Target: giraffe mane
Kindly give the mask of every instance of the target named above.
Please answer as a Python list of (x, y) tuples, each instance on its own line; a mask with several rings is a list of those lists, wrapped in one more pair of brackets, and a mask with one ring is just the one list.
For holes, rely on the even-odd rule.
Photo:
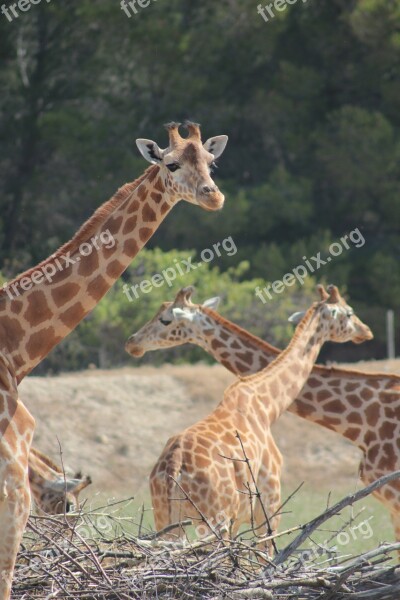
[[(39, 270), (44, 266), (70, 251), (74, 251), (79, 245), (87, 240), (116, 208), (120, 206), (125, 201), (130, 198), (134, 191), (142, 182), (150, 174), (159, 170), (159, 165), (150, 165), (140, 177), (133, 181), (124, 185), (108, 200), (101, 205), (78, 230), (70, 240), (65, 243), (54, 253), (33, 267), (31, 267), (8, 282), (7, 287), (19, 281), (24, 277), (29, 277), (34, 271)], [(0, 298), (4, 297), (6, 293), (4, 288), (0, 290)]]
[[(373, 379), (380, 379), (383, 377), (394, 379), (400, 386), (400, 375), (393, 373), (377, 372), (368, 372), (346, 367), (330, 366), (314, 364), (313, 370), (325, 374), (329, 371), (331, 374), (335, 373), (339, 376), (345, 373), (364, 378), (367, 377)], [(282, 351), (273, 345), (246, 330), (235, 323), (229, 320), (229, 328), (232, 332), (240, 334), (241, 336), (249, 339), (262, 350), (268, 350), (276, 352), (276, 358), (272, 359), (275, 361), (282, 352)], [(198, 305), (202, 312), (209, 315), (213, 320), (222, 325), (226, 324), (228, 320), (219, 313), (209, 308)], [(255, 375), (249, 375), (250, 377)]]
[(244, 376), (238, 375), (238, 379), (244, 382), (250, 380), (254, 382), (264, 377), (266, 369), (275, 370), (285, 359), (288, 354), (303, 332), (308, 327), (320, 303), (314, 303), (307, 311), (303, 318), (297, 326), (293, 335), (287, 347), (268, 365), (258, 373)]
[[(229, 329), (236, 333), (240, 333), (241, 336), (246, 337), (256, 344), (261, 350), (265, 350), (267, 348), (277, 353), (277, 357), (282, 351), (265, 341), (241, 327), (235, 323), (229, 321)], [(227, 320), (219, 313), (209, 308), (198, 305), (202, 312), (211, 316), (213, 320), (222, 325), (226, 324)]]
[(30, 453), (35, 455), (38, 458), (45, 464), (56, 472), (60, 474), (64, 474), (61, 468), (55, 463), (46, 455), (44, 454), (36, 448), (31, 447)]

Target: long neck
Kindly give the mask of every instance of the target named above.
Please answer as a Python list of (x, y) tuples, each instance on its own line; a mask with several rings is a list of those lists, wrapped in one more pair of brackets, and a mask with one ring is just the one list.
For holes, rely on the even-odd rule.
[(278, 356), (280, 351), (271, 345), (243, 329), (211, 309), (199, 307), (202, 314), (200, 325), (195, 327), (190, 335), (190, 342), (200, 346), (226, 368), (236, 375), (250, 375), (258, 372), (264, 368)]
[(268, 412), (272, 415), (271, 421), (275, 419), (287, 409), (297, 397), (310, 374), (322, 346), (328, 337), (328, 330), (326, 324), (321, 320), (320, 315), (315, 307), (311, 307), (301, 322), (297, 327), (291, 341), (287, 347), (272, 363), (257, 374), (242, 378), (244, 382), (254, 387), (258, 392), (258, 401), (265, 404)]
[(11, 358), (18, 382), (49, 353), (51, 349), (70, 333), (85, 316), (92, 310), (153, 234), (173, 206), (173, 202), (165, 190), (158, 166), (152, 166), (136, 181), (125, 185), (88, 220), (71, 240), (46, 260), (8, 284), (0, 293), (0, 335), (3, 345), (2, 349)]
[[(364, 424), (360, 409), (363, 415), (370, 412), (372, 419), (377, 409), (382, 403), (387, 406), (391, 398), (399, 398), (400, 377), (392, 374), (380, 373), (364, 373), (359, 371), (315, 365), (295, 401), (288, 407), (289, 411), (301, 417), (338, 433), (362, 449), (366, 447), (369, 427)], [(190, 341), (200, 346), (233, 373), (239, 376), (256, 374), (269, 364), (279, 354), (279, 350), (210, 309), (201, 308), (203, 315), (201, 327), (193, 331)]]

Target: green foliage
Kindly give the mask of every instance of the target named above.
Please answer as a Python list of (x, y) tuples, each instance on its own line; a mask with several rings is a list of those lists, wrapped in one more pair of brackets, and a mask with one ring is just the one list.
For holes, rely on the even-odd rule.
[[(297, 286), (285, 288), (285, 292), (264, 304), (255, 294), (256, 288), (265, 286), (266, 282), (260, 279), (246, 279), (250, 264), (244, 261), (221, 272), (216, 258), (213, 262), (203, 263), (201, 267), (180, 276), (178, 266), (186, 271), (185, 262), (191, 257), (193, 264), (199, 264), (200, 255), (193, 250), (163, 252), (157, 248), (153, 250), (143, 250), (126, 272), (124, 278), (118, 281), (91, 313), (39, 368), (39, 372), (51, 372), (69, 369), (85, 368), (92, 364), (103, 367), (127, 363), (132, 364), (132, 360), (124, 351), (124, 344), (127, 338), (154, 317), (163, 302), (172, 301), (181, 287), (193, 285), (196, 291), (193, 301), (200, 303), (211, 297), (221, 296), (221, 314), (279, 347), (284, 347), (290, 339), (294, 327), (288, 323), (288, 318), (294, 311), (306, 309), (316, 299), (315, 282), (311, 277), (307, 279), (303, 287)], [(150, 353), (141, 361), (159, 364), (165, 360), (209, 360), (206, 354), (197, 348), (186, 347), (163, 353)], [(158, 274), (163, 277), (163, 284), (159, 287), (144, 285), (145, 293), (141, 291), (140, 284)], [(170, 268), (175, 269), (177, 276), (173, 281)]]
[[(372, 309), (383, 311), (378, 322), (384, 323), (384, 309), (398, 305), (397, 263), (400, 240), (400, 172), (400, 114), (397, 106), (400, 93), (400, 2), (383, 0), (311, 2), (290, 5), (267, 24), (257, 13), (256, 5), (243, 0), (154, 2), (129, 19), (114, 0), (71, 0), (37, 4), (11, 23), (0, 17), (0, 140), (0, 266), (7, 279), (46, 257), (74, 233), (81, 223), (124, 182), (135, 179), (145, 167), (134, 146), (135, 137), (154, 138), (164, 148), (167, 139), (161, 123), (189, 118), (203, 123), (203, 138), (226, 132), (230, 140), (215, 177), (227, 198), (224, 210), (217, 216), (183, 204), (175, 209), (150, 243), (167, 251), (206, 248), (231, 234), (239, 248), (235, 257), (220, 257), (216, 276), (210, 268), (210, 282), (203, 292), (213, 295), (219, 291), (213, 288), (228, 269), (233, 281), (280, 279), (295, 266), (358, 226), (366, 239), (365, 247), (345, 253), (315, 275), (347, 287), (355, 307), (363, 306), (367, 297)], [(97, 330), (110, 338), (109, 361), (120, 354), (113, 339), (121, 340), (126, 324), (112, 307), (98, 309)], [(379, 324), (370, 352), (380, 356), (384, 329)], [(98, 361), (98, 341), (93, 332), (83, 342), (92, 348), (92, 361)], [(230, 269), (247, 262), (248, 270), (239, 276)], [(74, 346), (74, 362), (79, 362), (82, 350)]]

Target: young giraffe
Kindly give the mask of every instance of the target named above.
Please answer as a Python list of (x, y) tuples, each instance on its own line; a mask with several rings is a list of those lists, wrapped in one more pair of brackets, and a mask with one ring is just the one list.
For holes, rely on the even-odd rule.
[(79, 506), (79, 495), (82, 490), (92, 483), (91, 478), (87, 476), (84, 480), (79, 473), (72, 479), (66, 478), (63, 469), (54, 463), (51, 459), (35, 448), (31, 447), (29, 458), (29, 478), (30, 490), (37, 509), (42, 513), (54, 515), (70, 512), (73, 505)]
[(0, 293), (0, 570), (0, 600), (7, 600), (10, 595), (11, 581), (17, 552), (29, 511), (28, 457), (34, 428), (34, 419), (18, 397), (17, 385), (96, 305), (149, 239), (176, 203), (182, 199), (211, 211), (222, 209), (224, 197), (210, 176), (210, 166), (223, 151), (227, 141), (227, 136), (212, 137), (202, 144), (199, 125), (187, 122), (188, 138), (181, 138), (177, 123), (168, 125), (169, 147), (162, 151), (154, 141), (142, 139), (135, 140), (140, 152), (152, 164), (139, 179), (125, 185), (84, 224), (73, 238), (47, 259), (6, 285)]
[[(362, 454), (359, 470), (362, 481), (367, 485), (384, 475), (400, 469), (400, 377), (394, 374), (380, 373), (369, 373), (315, 365), (309, 378), (296, 399), (289, 407), (289, 411), (305, 419), (323, 426), (345, 437), (359, 448)], [(125, 348), (132, 356), (139, 357), (148, 351), (191, 343), (200, 346), (233, 373), (240, 376), (257, 373), (278, 356), (279, 350), (223, 317), (214, 310), (219, 305), (219, 297), (211, 298), (202, 304), (193, 304), (191, 300), (195, 288), (187, 287), (179, 291), (174, 301), (162, 304), (155, 317), (129, 338)], [(397, 540), (400, 541), (400, 481), (396, 480), (375, 491), (373, 495), (389, 509)]]
[[(150, 476), (150, 484), (156, 528), (160, 529), (171, 523), (178, 522), (187, 517), (198, 518), (197, 508), (212, 523), (222, 523), (235, 533), (241, 524), (250, 521), (249, 496), (245, 492), (250, 477), (239, 442), (234, 433), (238, 432), (250, 462), (262, 501), (271, 516), (271, 526), (275, 530), (279, 520), (276, 514), (280, 501), (280, 481), (281, 455), (274, 442), (270, 429), (271, 425), (298, 395), (309, 375), (322, 345), (327, 340), (338, 342), (352, 341), (358, 343), (373, 338), (370, 329), (358, 319), (341, 297), (336, 287), (330, 286), (328, 299), (320, 287), (321, 301), (312, 305), (299, 324), (289, 345), (271, 364), (256, 374), (243, 377), (228, 387), (220, 404), (209, 416), (169, 440)], [(264, 520), (261, 503), (253, 504), (252, 509), (255, 525), (260, 527)], [(305, 313), (298, 313), (291, 318), (296, 319)], [(190, 497), (193, 505), (186, 499), (184, 494)]]

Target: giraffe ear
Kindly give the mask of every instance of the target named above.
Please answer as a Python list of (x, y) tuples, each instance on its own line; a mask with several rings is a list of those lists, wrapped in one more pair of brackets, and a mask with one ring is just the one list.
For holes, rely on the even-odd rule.
[(226, 146), (228, 140), (228, 136), (224, 135), (219, 135), (221, 136), (216, 136), (208, 139), (203, 145), (204, 149), (212, 154), (216, 160), (223, 152)]
[(164, 151), (160, 149), (156, 142), (152, 141), (153, 140), (138, 138), (140, 139), (136, 139), (136, 144), (140, 152), (145, 159), (149, 162), (153, 164), (158, 164), (162, 161), (163, 157), (163, 153)]
[(220, 297), (212, 297), (204, 302), (202, 305), (203, 307), (213, 309), (211, 310), (216, 310), (220, 302)]
[(190, 322), (194, 321), (195, 317), (195, 313), (192, 311), (184, 308), (184, 309), (177, 307), (172, 309), (173, 316), (177, 319), (190, 321)]
[(299, 311), (301, 312), (296, 312), (291, 315), (288, 319), (288, 321), (292, 323), (297, 325), (302, 319), (306, 313), (304, 312), (306, 311)]

